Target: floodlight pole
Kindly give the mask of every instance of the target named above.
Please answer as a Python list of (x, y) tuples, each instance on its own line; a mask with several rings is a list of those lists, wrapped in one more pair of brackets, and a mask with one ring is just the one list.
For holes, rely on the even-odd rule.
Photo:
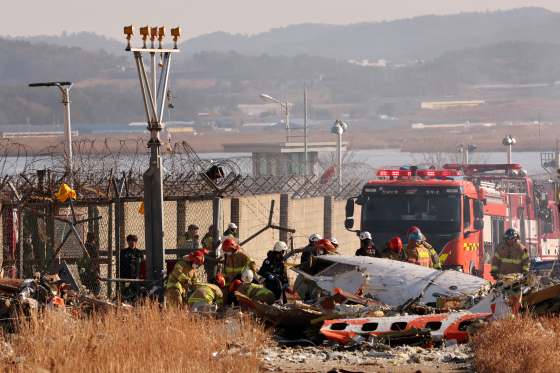
[(73, 159), (72, 150), (71, 127), (70, 113), (70, 109), (69, 90), (72, 88), (73, 84), (72, 82), (51, 82), (47, 83), (37, 83), (29, 84), (29, 87), (53, 86), (57, 86), (61, 90), (62, 94), (63, 111), (64, 125), (64, 138), (67, 158), (66, 161), (66, 170), (68, 177), (69, 182), (68, 183), (72, 188), (73, 184), (73, 180), (72, 175), (73, 166), (72, 157)]
[[(163, 202), (163, 169), (162, 165), (160, 133), (163, 128), (162, 119), (165, 101), (165, 94), (168, 86), (171, 56), (175, 52), (179, 52), (179, 48), (165, 49), (159, 48), (126, 48), (127, 51), (133, 51), (137, 67), (148, 127), (150, 134), (150, 139), (147, 145), (150, 150), (150, 166), (143, 176), (144, 180), (144, 206), (146, 258), (146, 274), (148, 280), (161, 280), (165, 274), (164, 219)], [(156, 85), (155, 60), (156, 53), (163, 53), (163, 65), (159, 80)], [(151, 85), (147, 76), (142, 55), (143, 51), (151, 54)]]

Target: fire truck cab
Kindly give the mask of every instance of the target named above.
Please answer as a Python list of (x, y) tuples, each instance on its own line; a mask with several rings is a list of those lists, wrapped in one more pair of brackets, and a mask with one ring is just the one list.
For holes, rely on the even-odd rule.
[(491, 280), (490, 272), (491, 262), (495, 249), (502, 240), (506, 229), (513, 226), (520, 231), (520, 242), (525, 246), (532, 257), (540, 257), (543, 261), (558, 258), (558, 210), (553, 199), (556, 185), (552, 182), (535, 183), (521, 172), (516, 172), (522, 168), (515, 164), (500, 165), (445, 165), (443, 170), (421, 170), (413, 166), (409, 169), (393, 170), (378, 170), (378, 179), (367, 183), (359, 196), (349, 199), (346, 206), (345, 229), (352, 230), (355, 203), (361, 207), (360, 222), (360, 231), (371, 232), (373, 244), (381, 248), (393, 237), (400, 237), (404, 243), (409, 242), (406, 233), (410, 227), (417, 226), (440, 257), (443, 270), (452, 269), (479, 276)]

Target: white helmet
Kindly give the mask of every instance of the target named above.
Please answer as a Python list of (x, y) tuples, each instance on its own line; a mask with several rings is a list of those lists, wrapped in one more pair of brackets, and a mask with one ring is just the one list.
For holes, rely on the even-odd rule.
[(337, 246), (339, 245), (337, 240), (335, 239), (337, 238), (332, 237), (328, 239), (330, 240), (329, 241), (334, 245)]
[(360, 240), (364, 240), (368, 239), (371, 240), (372, 238), (371, 234), (369, 232), (365, 231), (360, 234)]
[(234, 229), (238, 228), (235, 223), (229, 223), (227, 227), (229, 228), (227, 229)]
[(317, 234), (313, 234), (309, 237), (309, 241), (313, 242), (317, 242), (321, 240), (323, 238), (319, 235)]
[(243, 283), (251, 283), (253, 280), (253, 272), (249, 269), (245, 269), (242, 274), (241, 279)]
[(279, 252), (286, 251), (287, 250), (287, 246), (285, 242), (281, 241), (278, 241), (274, 246), (274, 250), (275, 252)]

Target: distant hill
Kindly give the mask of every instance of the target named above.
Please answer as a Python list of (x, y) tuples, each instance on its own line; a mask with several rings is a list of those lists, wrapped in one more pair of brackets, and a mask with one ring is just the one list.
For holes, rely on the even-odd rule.
[(234, 50), (242, 54), (258, 55), (263, 54), (294, 56), (302, 53), (330, 58), (378, 61), (378, 59), (392, 60), (398, 63), (404, 60), (433, 59), (447, 51), (506, 41), (541, 41), (557, 42), (560, 31), (560, 14), (541, 8), (521, 8), (507, 11), (467, 13), (441, 16), (430, 15), (388, 22), (364, 23), (339, 26), (319, 24), (303, 24), (274, 29), (264, 33), (250, 36), (220, 32), (202, 35), (179, 44), (182, 52), (194, 53), (202, 51), (211, 51), (226, 52)]
[(28, 41), (33, 43), (40, 42), (44, 42), (50, 44), (55, 44), (60, 46), (73, 47), (79, 47), (84, 50), (93, 51), (103, 50), (110, 54), (112, 53), (118, 56), (123, 56), (131, 53), (125, 51), (126, 46), (125, 42), (110, 38), (90, 32), (83, 32), (68, 34), (64, 32), (60, 35), (44, 35), (21, 37), (23, 36), (13, 37), (3, 37), (7, 39)]

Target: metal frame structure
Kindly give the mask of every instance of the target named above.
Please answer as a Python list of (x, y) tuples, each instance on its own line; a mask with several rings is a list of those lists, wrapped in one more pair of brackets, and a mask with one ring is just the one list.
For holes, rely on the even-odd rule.
[[(143, 176), (144, 180), (144, 187), (146, 258), (147, 280), (158, 280), (165, 276), (164, 220), (163, 203), (163, 172), (161, 152), (162, 142), (160, 138), (160, 133), (163, 128), (162, 118), (169, 79), (171, 57), (174, 52), (179, 52), (179, 48), (169, 49), (163, 49), (160, 42), (160, 47), (155, 49), (153, 37), (151, 48), (147, 48), (144, 41), (144, 48), (135, 48), (127, 47), (126, 50), (134, 53), (139, 78), (150, 138), (147, 145), (150, 150), (150, 166)], [(143, 52), (151, 53), (151, 85), (147, 75), (143, 59)], [(156, 53), (163, 54), (162, 68), (159, 81), (156, 83)]]

